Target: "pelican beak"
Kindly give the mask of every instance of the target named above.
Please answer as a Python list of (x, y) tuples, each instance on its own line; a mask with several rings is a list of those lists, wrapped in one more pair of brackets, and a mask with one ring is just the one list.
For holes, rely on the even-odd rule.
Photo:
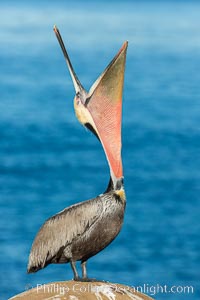
[(86, 93), (76, 74), (74, 70), (69, 57), (67, 52), (63, 41), (60, 33), (57, 27), (55, 25), (54, 27), (54, 31), (55, 33), (62, 50), (67, 64), (68, 66), (69, 71), (73, 82), (76, 93), (77, 94), (82, 92), (83, 90)]
[(123, 177), (123, 173), (121, 155), (121, 129), (122, 107), (122, 97), (124, 77), (126, 54), (128, 42), (124, 43), (119, 51), (104, 71), (95, 82), (90, 89), (89, 93), (86, 92), (81, 84), (74, 71), (60, 34), (57, 28), (54, 26), (54, 30), (59, 42), (66, 60), (74, 85), (76, 93), (75, 101), (74, 103), (76, 115), (80, 122), (90, 129), (91, 131), (97, 135), (103, 147), (110, 167), (111, 176), (114, 183), (119, 179)]

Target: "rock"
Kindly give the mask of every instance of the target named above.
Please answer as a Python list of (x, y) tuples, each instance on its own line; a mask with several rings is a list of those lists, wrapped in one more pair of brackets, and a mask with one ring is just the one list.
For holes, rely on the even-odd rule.
[(67, 281), (62, 282), (55, 282), (42, 285), (38, 285), (34, 288), (19, 294), (9, 299), (10, 300), (57, 300), (153, 300), (153, 298), (141, 293), (136, 291), (131, 287), (119, 284), (115, 284), (107, 282), (89, 282)]

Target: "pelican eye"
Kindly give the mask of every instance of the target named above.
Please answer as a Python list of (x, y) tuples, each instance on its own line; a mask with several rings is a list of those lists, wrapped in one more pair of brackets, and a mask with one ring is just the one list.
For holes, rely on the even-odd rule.
[(77, 98), (80, 98), (80, 92), (77, 92), (76, 95)]
[(81, 96), (79, 92), (77, 92), (76, 95), (76, 104), (79, 105), (81, 104)]

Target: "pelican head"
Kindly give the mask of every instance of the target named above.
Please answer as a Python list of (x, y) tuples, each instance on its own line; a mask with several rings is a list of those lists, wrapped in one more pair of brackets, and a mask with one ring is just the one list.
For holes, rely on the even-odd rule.
[(121, 129), (122, 107), (122, 97), (125, 67), (126, 53), (128, 42), (124, 42), (124, 43), (119, 51), (103, 72), (94, 83), (88, 93), (84, 88), (80, 82), (74, 70), (65, 47), (61, 36), (56, 26), (54, 26), (54, 31), (61, 47), (74, 85), (75, 91), (74, 106), (76, 115), (80, 123), (90, 129), (97, 137), (100, 141), (105, 152), (110, 169), (110, 171), (113, 187), (117, 189), (118, 183), (123, 177), (123, 172), (121, 154)]

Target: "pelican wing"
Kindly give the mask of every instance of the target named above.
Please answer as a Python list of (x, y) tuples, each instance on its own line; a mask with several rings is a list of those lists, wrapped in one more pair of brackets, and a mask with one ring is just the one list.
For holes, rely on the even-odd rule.
[(65, 209), (59, 213), (52, 217), (47, 220), (40, 229), (33, 243), (30, 255), (29, 257), (28, 270), (29, 273), (34, 272), (44, 267), (54, 258), (61, 255), (61, 252), (76, 239), (81, 236), (96, 222), (100, 215), (103, 209), (102, 202), (99, 197), (93, 199), (73, 205)]

